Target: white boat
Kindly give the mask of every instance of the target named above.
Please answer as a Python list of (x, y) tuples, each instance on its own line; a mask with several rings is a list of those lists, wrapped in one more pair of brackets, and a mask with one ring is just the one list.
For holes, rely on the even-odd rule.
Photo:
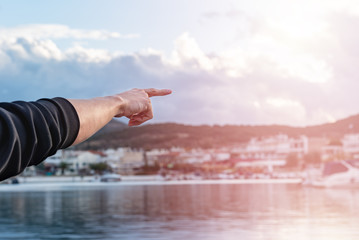
[(313, 179), (306, 179), (303, 184), (306, 185), (316, 187), (330, 187), (328, 188), (335, 187), (359, 187), (359, 168), (355, 167), (350, 161), (337, 161), (325, 163), (322, 167), (321, 171), (321, 175)]
[(122, 180), (121, 175), (117, 174), (105, 174), (101, 176), (100, 181), (103, 182), (118, 182)]

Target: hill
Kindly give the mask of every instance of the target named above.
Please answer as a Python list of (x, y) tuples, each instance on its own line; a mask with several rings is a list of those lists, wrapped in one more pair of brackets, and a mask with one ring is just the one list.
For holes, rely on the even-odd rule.
[(113, 132), (121, 131), (122, 130), (128, 128), (128, 126), (124, 123), (115, 119), (113, 119), (104, 127), (95, 134), (95, 136), (98, 136), (106, 134)]
[(197, 148), (206, 148), (228, 146), (234, 145), (246, 142), (253, 137), (262, 137), (280, 134), (286, 134), (293, 137), (305, 134), (309, 137), (326, 137), (336, 139), (340, 138), (347, 133), (359, 132), (359, 115), (355, 115), (332, 123), (306, 127), (293, 127), (281, 125), (261, 125), (257, 126), (245, 125), (227, 125), (221, 126), (217, 125), (211, 126), (207, 125), (195, 126), (174, 123), (148, 124), (142, 126), (129, 128), (123, 123), (114, 120), (95, 135), (85, 142), (77, 146), (78, 149), (98, 149), (124, 147), (141, 148), (167, 148), (174, 147)]

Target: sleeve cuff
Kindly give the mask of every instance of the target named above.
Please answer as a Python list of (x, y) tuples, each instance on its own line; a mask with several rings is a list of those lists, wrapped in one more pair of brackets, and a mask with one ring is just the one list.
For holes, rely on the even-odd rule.
[(72, 145), (76, 139), (78, 135), (80, 127), (80, 123), (78, 115), (76, 110), (74, 107), (67, 99), (59, 97), (55, 97), (57, 98), (47, 99), (40, 99), (42, 100), (46, 100), (54, 103), (59, 109), (62, 114), (63, 128), (66, 131), (63, 134), (64, 138), (60, 147), (60, 149), (63, 149), (68, 147)]

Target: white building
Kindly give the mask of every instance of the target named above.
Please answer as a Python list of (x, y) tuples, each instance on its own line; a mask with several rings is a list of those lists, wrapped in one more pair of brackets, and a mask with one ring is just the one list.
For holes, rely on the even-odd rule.
[(349, 157), (355, 158), (358, 159), (359, 157), (359, 134), (346, 134), (342, 139), (343, 149), (344, 153)]
[(262, 138), (253, 138), (245, 145), (240, 148), (236, 149), (232, 152), (234, 159), (238, 159), (237, 167), (247, 167), (251, 166), (254, 167), (258, 166), (267, 167), (271, 171), (274, 166), (281, 166), (285, 165), (287, 156), (294, 153), (300, 157), (308, 153), (308, 138), (305, 136), (301, 136), (297, 138), (292, 138), (286, 135), (280, 134), (274, 136)]
[(117, 172), (123, 174), (133, 174), (134, 170), (134, 169), (139, 168), (145, 165), (144, 158), (144, 154), (143, 150), (137, 150), (129, 148), (118, 148), (113, 154), (112, 158), (110, 161), (114, 166), (116, 163), (115, 170)]
[(199, 149), (195, 150), (183, 152), (182, 152), (179, 154), (178, 159), (183, 163), (187, 163), (192, 164), (201, 163), (205, 162), (210, 161), (213, 159), (212, 154), (204, 150), (200, 150)]
[[(106, 155), (101, 152), (93, 151), (81, 151), (63, 150), (59, 150), (56, 154), (50, 157), (45, 160), (44, 164), (47, 165), (58, 168), (62, 162), (66, 163), (68, 166), (65, 171), (64, 170), (65, 175), (72, 174), (79, 174), (79, 170), (85, 169), (89, 170), (89, 166), (94, 163), (105, 162), (105, 157)], [(54, 174), (61, 175), (61, 169), (57, 169), (57, 172)]]
[(64, 162), (64, 150), (58, 150), (55, 154), (51, 156), (46, 159), (46, 163), (51, 164), (55, 166), (59, 165), (63, 160)]
[(324, 161), (333, 160), (343, 160), (344, 156), (344, 154), (343, 147), (341, 143), (330, 143), (322, 147), (321, 159)]
[(172, 151), (165, 149), (153, 149), (149, 151), (146, 151), (147, 165), (149, 166), (153, 166), (159, 163), (161, 156), (169, 154)]
[[(140, 150), (128, 148), (118, 148), (116, 149), (108, 149), (103, 152), (106, 154), (105, 160), (108, 165), (110, 165), (113, 171), (116, 172), (123, 174), (132, 174), (134, 170), (134, 169), (139, 168), (145, 165), (145, 155), (143, 150)], [(148, 154), (148, 152), (145, 153)]]
[(240, 159), (285, 159), (287, 155), (291, 153), (295, 153), (302, 156), (308, 152), (308, 138), (305, 136), (301, 136), (297, 138), (291, 138), (286, 135), (280, 134), (279, 135), (263, 138), (252, 138), (247, 144), (238, 151)]
[(102, 155), (95, 152), (87, 151), (80, 151), (76, 158), (69, 158), (66, 162), (71, 164), (69, 168), (75, 170), (73, 171), (77, 172), (82, 169), (89, 169), (89, 166), (96, 163), (103, 162)]
[(103, 151), (106, 156), (104, 160), (106, 161), (106, 162), (111, 168), (114, 172), (118, 172), (119, 163), (121, 159), (123, 156), (124, 152), (122, 148), (118, 148), (116, 149), (108, 149)]

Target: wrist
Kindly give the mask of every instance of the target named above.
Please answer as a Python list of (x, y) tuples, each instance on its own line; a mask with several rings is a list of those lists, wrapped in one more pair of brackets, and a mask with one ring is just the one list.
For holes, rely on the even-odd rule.
[(116, 117), (120, 117), (125, 116), (126, 102), (124, 98), (123, 98), (118, 94), (116, 95), (108, 97), (112, 99), (110, 100), (113, 101), (113, 105), (115, 108), (115, 112), (114, 116)]

